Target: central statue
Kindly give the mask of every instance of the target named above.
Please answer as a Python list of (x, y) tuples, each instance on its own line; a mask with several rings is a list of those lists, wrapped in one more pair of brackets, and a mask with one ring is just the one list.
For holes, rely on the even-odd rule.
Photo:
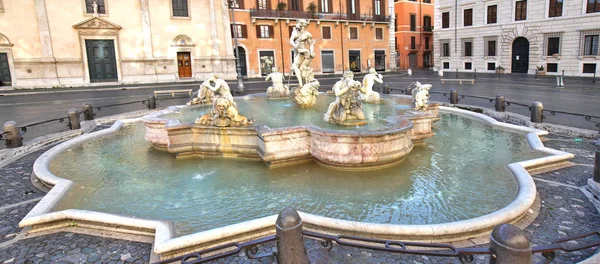
[(330, 104), (328, 110), (324, 116), (324, 121), (346, 126), (353, 126), (364, 125), (368, 122), (364, 121), (365, 117), (359, 97), (359, 92), (366, 93), (366, 90), (361, 83), (353, 79), (354, 75), (351, 71), (344, 72), (344, 74), (342, 79), (334, 84), (333, 88), (336, 98), (336, 100)]
[(303, 19), (299, 19), (290, 37), (290, 42), (295, 54), (293, 63), (291, 68), (292, 72), (296, 75), (299, 85), (294, 91), (292, 99), (299, 108), (314, 107), (320, 84), (314, 77), (313, 70), (310, 64), (315, 56), (314, 49), (314, 41), (310, 32), (307, 31), (308, 22)]

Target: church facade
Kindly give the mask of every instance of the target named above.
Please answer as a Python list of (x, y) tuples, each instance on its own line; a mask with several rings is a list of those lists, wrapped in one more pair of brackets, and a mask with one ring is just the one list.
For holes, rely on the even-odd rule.
[(0, 84), (21, 88), (38, 88), (164, 82), (205, 79), (209, 74), (216, 73), (225, 78), (235, 78), (235, 58), (233, 52), (228, 8), (223, 0), (156, 0), (149, 4), (150, 0), (27, 0), (0, 0)]

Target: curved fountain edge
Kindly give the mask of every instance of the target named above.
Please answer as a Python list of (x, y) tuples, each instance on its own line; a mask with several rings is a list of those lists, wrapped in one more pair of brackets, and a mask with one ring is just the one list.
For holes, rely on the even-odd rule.
[[(508, 164), (508, 167), (518, 181), (519, 189), (516, 198), (507, 206), (495, 212), (483, 216), (461, 221), (429, 225), (402, 225), (367, 223), (335, 219), (299, 212), (308, 228), (338, 232), (348, 232), (364, 236), (377, 237), (385, 236), (405, 239), (410, 236), (413, 240), (437, 242), (458, 240), (462, 236), (472, 237), (489, 231), (497, 224), (517, 221), (528, 211), (535, 199), (536, 191), (535, 184), (526, 169), (550, 163), (565, 161), (574, 157), (569, 153), (548, 148), (544, 146), (539, 137), (548, 134), (546, 131), (499, 122), (488, 116), (456, 108), (440, 107), (442, 111), (476, 118), (497, 127), (516, 132), (527, 133), (526, 137), (531, 148), (550, 155), (545, 157)], [(154, 230), (154, 253), (159, 254), (168, 254), (181, 251), (195, 246), (231, 240), (241, 240), (274, 232), (275, 215), (269, 216), (231, 225), (175, 238), (170, 221), (149, 220), (84, 210), (72, 209), (55, 212), (49, 212), (69, 191), (74, 182), (54, 176), (49, 169), (49, 164), (53, 157), (70, 148), (88, 140), (113, 134), (121, 129), (127, 123), (140, 122), (142, 118), (119, 120), (108, 129), (84, 135), (58, 145), (41, 155), (34, 163), (33, 174), (41, 181), (54, 186), (48, 193), (25, 217), (18, 225), (22, 227), (40, 225), (61, 220), (73, 220), (88, 221), (121, 226)], [(172, 107), (152, 114), (157, 116), (175, 111), (181, 107)]]

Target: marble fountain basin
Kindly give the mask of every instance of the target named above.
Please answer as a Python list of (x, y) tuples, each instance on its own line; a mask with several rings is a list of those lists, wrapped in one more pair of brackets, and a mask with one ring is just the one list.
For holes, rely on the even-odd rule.
[(314, 160), (323, 166), (340, 169), (353, 170), (375, 169), (393, 166), (404, 158), (413, 148), (413, 143), (433, 136), (432, 123), (438, 120), (438, 104), (433, 104), (424, 112), (410, 110), (410, 99), (401, 97), (389, 97), (380, 104), (363, 104), (368, 125), (357, 127), (344, 127), (322, 121), (322, 116), (327, 109), (328, 103), (335, 97), (322, 95), (313, 109), (299, 109), (289, 100), (269, 100), (263, 94), (247, 95), (237, 102), (240, 112), (251, 118), (257, 118), (255, 125), (244, 127), (217, 127), (194, 124), (195, 117), (200, 116), (209, 106), (198, 106), (191, 113), (177, 119), (166, 116), (151, 116), (144, 119), (146, 130), (145, 138), (157, 149), (176, 154), (178, 158), (195, 156), (200, 157), (213, 156), (264, 161), (269, 167), (287, 166)]
[[(197, 137), (192, 130), (206, 129), (189, 124), (203, 111), (203, 107), (170, 107), (142, 118), (117, 121), (111, 128), (83, 135), (54, 147), (39, 157), (34, 164), (33, 176), (52, 189), (20, 223), (20, 227), (32, 227), (29, 232), (74, 226), (98, 230), (107, 230), (150, 237), (154, 239), (154, 252), (164, 259), (229, 242), (249, 240), (273, 233), (277, 212), (289, 204), (299, 210), (306, 229), (331, 233), (427, 242), (449, 242), (487, 235), (497, 224), (517, 222), (535, 208), (536, 190), (528, 170), (562, 163), (572, 158), (572, 154), (544, 147), (539, 137), (548, 132), (502, 123), (482, 114), (439, 106), (439, 122), (434, 122), (432, 127), (437, 136), (423, 139), (414, 138), (416, 124), (388, 117), (408, 111), (409, 96), (386, 96), (387, 105), (364, 105), (369, 125), (349, 128), (322, 123), (322, 113), (316, 110), (306, 115), (294, 115), (298, 109), (279, 100), (281, 108), (275, 110), (264, 106), (273, 103), (266, 101), (253, 112), (250, 103), (252, 97), (236, 98), (243, 114), (257, 119), (256, 126), (235, 133), (248, 134), (245, 140), (254, 144), (231, 144), (225, 152), (221, 146), (199, 148), (193, 144), (177, 154), (183, 156), (231, 156), (239, 159), (177, 159), (168, 153), (171, 133), (183, 133), (188, 138)], [(338, 170), (350, 165), (337, 163), (332, 170), (328, 159), (321, 161), (312, 149), (312, 140), (322, 134), (349, 135), (364, 133), (382, 136), (387, 131), (404, 135), (412, 142), (421, 142), (396, 166), (369, 171)], [(286, 130), (289, 135), (299, 135), (306, 149), (296, 148), (291, 152), (268, 152), (269, 146), (260, 146), (261, 138), (281, 138), (280, 130)], [(317, 160), (327, 166), (318, 166), (303, 159)], [(329, 103), (334, 97), (323, 97), (322, 105)], [(298, 160), (289, 159), (299, 152), (304, 153)], [(375, 161), (374, 166), (386, 166), (390, 163)], [(274, 169), (277, 165), (289, 165), (303, 162), (297, 165)], [(149, 127), (151, 132), (152, 143), (147, 142)], [(286, 123), (309, 124), (289, 127)]]

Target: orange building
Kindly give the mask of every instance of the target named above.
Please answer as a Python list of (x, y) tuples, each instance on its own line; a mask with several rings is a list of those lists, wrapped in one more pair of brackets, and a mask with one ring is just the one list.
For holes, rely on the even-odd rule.
[(394, 6), (395, 12), (395, 27), (396, 47), (398, 66), (401, 69), (427, 68), (432, 67), (433, 58), (432, 54), (433, 48), (433, 36), (432, 32), (433, 28), (434, 6), (433, 0), (395, 0)]
[(298, 19), (306, 19), (309, 23), (308, 29), (315, 41), (314, 51), (316, 55), (311, 65), (316, 74), (339, 73), (348, 70), (359, 72), (366, 72), (370, 66), (380, 71), (394, 70), (396, 65), (394, 53), (393, 33), (391, 33), (393, 22), (389, 15), (393, 9), (393, 3), (388, 3), (392, 0), (238, 0), (232, 4), (234, 16), (229, 15), (232, 22), (232, 34), (238, 37), (241, 71), (243, 76), (254, 77), (264, 76), (271, 72), (271, 67), (278, 67), (280, 72), (289, 73), (293, 59), (293, 50), (288, 40)]

